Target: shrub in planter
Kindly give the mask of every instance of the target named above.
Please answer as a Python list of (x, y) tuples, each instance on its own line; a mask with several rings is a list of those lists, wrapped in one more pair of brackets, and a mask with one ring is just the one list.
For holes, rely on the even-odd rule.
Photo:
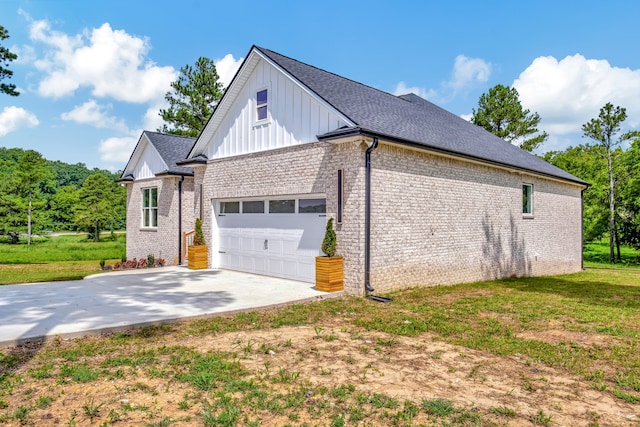
[(188, 247), (188, 269), (204, 269), (208, 268), (208, 248), (205, 242), (204, 235), (202, 229), (202, 222), (200, 218), (197, 218), (195, 224), (195, 233), (192, 245)]
[(344, 290), (343, 280), (343, 258), (339, 256), (335, 256), (337, 248), (337, 239), (336, 234), (333, 228), (333, 218), (329, 218), (326, 227), (325, 235), (320, 249), (327, 255), (316, 257), (316, 289), (325, 292), (330, 292)]

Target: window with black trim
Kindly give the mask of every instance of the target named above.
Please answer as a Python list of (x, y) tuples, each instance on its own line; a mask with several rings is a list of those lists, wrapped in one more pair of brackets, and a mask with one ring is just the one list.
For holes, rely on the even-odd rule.
[(157, 187), (153, 187), (151, 188), (147, 188), (142, 190), (142, 226), (145, 228), (157, 228), (158, 211), (157, 206)]
[(295, 213), (295, 199), (287, 199), (285, 200), (269, 200), (269, 213)]
[(256, 108), (257, 106), (256, 115), (256, 120), (258, 121), (267, 120), (268, 104), (268, 90), (264, 89), (257, 92), (256, 97)]
[(342, 223), (343, 211), (343, 170), (339, 169), (337, 172), (337, 214), (336, 221), (338, 224)]
[(264, 213), (264, 205), (265, 205), (264, 201), (260, 200), (258, 201), (243, 201), (242, 204), (242, 213)]
[(315, 199), (299, 199), (299, 206), (298, 213), (326, 213), (326, 198), (317, 198)]
[(220, 214), (240, 213), (240, 202), (238, 201), (228, 201), (226, 202), (220, 202)]
[(522, 184), (523, 211), (522, 209), (523, 215), (529, 215), (529, 216), (533, 214), (533, 184)]

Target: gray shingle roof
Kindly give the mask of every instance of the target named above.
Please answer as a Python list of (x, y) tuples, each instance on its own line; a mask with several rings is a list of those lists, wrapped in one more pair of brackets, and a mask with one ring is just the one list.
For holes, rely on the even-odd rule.
[[(397, 142), (420, 146), (431, 149), (464, 157), (538, 173), (586, 185), (584, 181), (501, 139), (487, 131), (457, 116), (414, 94), (403, 95), (398, 97), (287, 57), (267, 49), (256, 47), (255, 48), (336, 109), (347, 117), (358, 126), (358, 131), (392, 139)], [(349, 128), (319, 136), (320, 139), (349, 131)]]
[(166, 163), (169, 169), (159, 173), (164, 174), (193, 175), (193, 169), (189, 167), (178, 166), (176, 163), (186, 158), (195, 142), (195, 138), (184, 137), (180, 136), (148, 131), (144, 131), (144, 133)]

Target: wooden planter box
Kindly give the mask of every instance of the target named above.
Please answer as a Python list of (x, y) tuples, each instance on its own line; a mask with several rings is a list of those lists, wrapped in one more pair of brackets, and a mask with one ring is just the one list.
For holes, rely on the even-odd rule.
[(188, 246), (188, 268), (193, 270), (206, 269), (208, 268), (208, 245), (201, 245), (199, 246)]
[(316, 259), (316, 287), (317, 291), (330, 292), (340, 291), (344, 289), (343, 280), (344, 276), (343, 269), (343, 257), (326, 257), (318, 256)]

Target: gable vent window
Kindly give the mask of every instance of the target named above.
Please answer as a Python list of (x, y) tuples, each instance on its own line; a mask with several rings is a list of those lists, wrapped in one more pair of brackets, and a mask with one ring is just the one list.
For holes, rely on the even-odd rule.
[(523, 184), (522, 187), (523, 205), (523, 209), (522, 211), (524, 216), (529, 216), (529, 217), (533, 215), (533, 184)]
[(263, 89), (265, 90), (258, 91), (256, 96), (257, 104), (257, 121), (267, 120), (268, 93), (267, 89)]
[(142, 224), (144, 228), (157, 228), (158, 213), (157, 196), (157, 187), (142, 189)]

